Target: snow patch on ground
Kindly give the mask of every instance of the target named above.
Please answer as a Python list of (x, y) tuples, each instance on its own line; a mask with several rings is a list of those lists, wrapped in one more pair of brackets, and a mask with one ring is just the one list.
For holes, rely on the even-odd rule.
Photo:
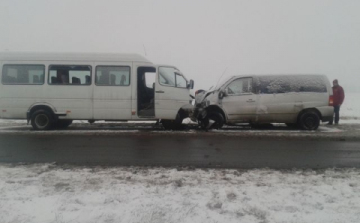
[(325, 170), (319, 171), (306, 170), (278, 171), (266, 169), (245, 171), (241, 170), (221, 169), (193, 169), (141, 168), (130, 167), (108, 168), (89, 168), (59, 167), (52, 165), (37, 165), (13, 166), (2, 164), (0, 168), (0, 222), (34, 222), (38, 223), (61, 222), (154, 222), (158, 223), (181, 222), (230, 222), (284, 222), (288, 223), (295, 222), (328, 223), (337, 222), (358, 223), (360, 218), (359, 206), (360, 202), (360, 169)]
[(319, 126), (318, 130), (322, 132), (343, 132), (343, 130), (333, 127), (329, 128), (331, 127), (323, 126)]
[(340, 109), (340, 117), (344, 118), (345, 119), (355, 119), (360, 120), (360, 93), (346, 93), (345, 91), (345, 99), (343, 104)]
[(27, 122), (26, 120), (22, 120), (6, 119), (0, 119), (0, 124), (26, 124)]

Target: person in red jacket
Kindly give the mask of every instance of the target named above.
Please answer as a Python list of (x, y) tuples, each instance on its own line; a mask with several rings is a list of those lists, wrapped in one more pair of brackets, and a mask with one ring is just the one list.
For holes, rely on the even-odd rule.
[[(343, 88), (338, 84), (338, 80), (336, 78), (333, 82), (333, 103), (335, 118), (335, 124), (337, 125), (339, 122), (340, 117), (339, 116), (340, 107), (344, 101), (345, 95)], [(328, 123), (331, 125), (333, 124), (333, 119), (332, 121)]]

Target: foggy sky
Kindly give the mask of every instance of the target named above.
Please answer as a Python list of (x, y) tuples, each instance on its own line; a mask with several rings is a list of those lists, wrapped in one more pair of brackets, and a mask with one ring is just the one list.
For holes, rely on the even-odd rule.
[(7, 0), (0, 0), (0, 51), (40, 51), (63, 52), (109, 52), (146, 54), (147, 58), (155, 63), (176, 65), (188, 78), (194, 79), (196, 89), (209, 87), (216, 84), (221, 74), (225, 71), (224, 77), (235, 75), (252, 74), (282, 74), (287, 73), (296, 74), (307, 73), (326, 74), (330, 80), (337, 78), (346, 91), (360, 91), (360, 0), (310, 0), (234, 1), (230, 0), (216, 1), (198, 1), (194, 0), (186, 1), (157, 0), (141, 1), (132, 0), (126, 1), (96, 1), (92, 0), (80, 1), (72, 0), (50, 1), (33, 0), (29, 1)]

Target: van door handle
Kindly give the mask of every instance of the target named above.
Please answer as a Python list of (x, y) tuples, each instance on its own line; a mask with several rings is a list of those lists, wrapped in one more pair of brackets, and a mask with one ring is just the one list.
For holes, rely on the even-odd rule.
[(247, 102), (254, 102), (256, 101), (252, 99), (248, 99), (250, 100), (247, 100)]
[(156, 93), (166, 93), (163, 91), (156, 91)]

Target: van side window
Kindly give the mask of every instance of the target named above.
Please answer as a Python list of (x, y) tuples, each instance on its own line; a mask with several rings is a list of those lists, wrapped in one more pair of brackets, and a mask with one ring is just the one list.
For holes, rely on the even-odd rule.
[(242, 78), (232, 81), (227, 87), (229, 96), (230, 95), (235, 95), (247, 93), (252, 93), (252, 78)]
[(4, 65), (2, 71), (2, 83), (6, 85), (8, 84), (11, 85), (11, 84), (18, 85), (35, 85), (44, 84), (45, 70), (45, 66), (43, 65)]
[(291, 75), (283, 76), (277, 76), (264, 76), (259, 78), (260, 82), (260, 93), (265, 94), (283, 93), (294, 92), (327, 92), (326, 86), (324, 81), (321, 76), (307, 75), (300, 75), (294, 76), (296, 75), (290, 76)]
[(128, 66), (97, 66), (96, 69), (96, 73), (95, 82), (97, 86), (129, 86), (130, 84), (130, 67)]
[(91, 66), (85, 65), (50, 65), (49, 68), (49, 78), (48, 83), (52, 85), (90, 85), (91, 83)]

